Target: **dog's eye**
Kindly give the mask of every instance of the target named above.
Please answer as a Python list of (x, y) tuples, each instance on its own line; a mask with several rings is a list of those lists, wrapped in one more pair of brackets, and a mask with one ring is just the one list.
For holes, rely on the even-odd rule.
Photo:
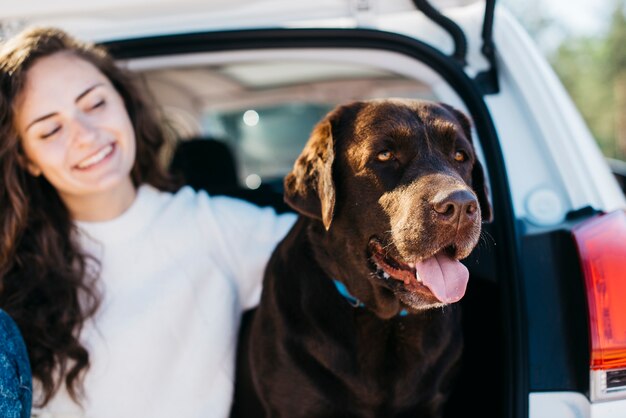
[(378, 162), (379, 161), (383, 162), (390, 161), (393, 157), (393, 153), (390, 151), (386, 150), (381, 152), (377, 155)]
[(455, 161), (459, 162), (463, 162), (467, 161), (469, 157), (468, 156), (466, 152), (461, 150), (457, 150), (455, 153), (454, 157)]

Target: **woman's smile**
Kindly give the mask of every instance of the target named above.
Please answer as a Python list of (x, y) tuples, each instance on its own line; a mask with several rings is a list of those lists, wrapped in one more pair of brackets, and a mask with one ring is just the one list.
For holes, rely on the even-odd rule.
[(89, 156), (76, 165), (75, 168), (81, 171), (85, 171), (93, 169), (99, 167), (103, 165), (111, 159), (116, 149), (115, 143), (110, 143)]

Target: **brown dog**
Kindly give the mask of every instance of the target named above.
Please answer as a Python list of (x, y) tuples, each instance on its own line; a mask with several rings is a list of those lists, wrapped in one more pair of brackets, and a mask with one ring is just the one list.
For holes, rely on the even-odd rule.
[(412, 100), (380, 100), (348, 104), (332, 111), (315, 128), (305, 148), (285, 182), (285, 200), (302, 215), (287, 237), (280, 243), (267, 267), (262, 298), (250, 327), (242, 326), (233, 417), (440, 417), (451, 381), (462, 351), (459, 310), (453, 304), (464, 295), (469, 272), (458, 260), (467, 257), (478, 242), (482, 219), (491, 218), (482, 169), (473, 151), (469, 121), (462, 113), (446, 105)]

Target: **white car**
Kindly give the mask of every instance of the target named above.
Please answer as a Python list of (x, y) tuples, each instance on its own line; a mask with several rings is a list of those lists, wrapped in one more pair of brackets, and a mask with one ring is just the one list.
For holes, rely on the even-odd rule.
[(604, 158), (554, 73), (515, 19), (494, 1), (427, 0), (319, 0), (311, 2), (288, 0), (131, 0), (39, 2), (24, 0), (2, 5), (0, 28), (6, 35), (28, 24), (57, 25), (80, 37), (105, 43), (121, 64), (140, 74), (172, 127), (173, 170), (183, 173), (192, 185), (287, 210), (281, 199), (282, 179), (303, 146), (314, 123), (336, 104), (358, 99), (386, 97), (423, 98), (446, 102), (466, 111), (472, 118), (480, 156), (488, 175), (495, 220), (485, 227), (483, 242), (466, 262), (472, 276), (464, 303), (466, 351), (460, 382), (451, 401), (451, 411), (465, 411), (467, 416), (521, 418), (626, 418), (626, 201)]

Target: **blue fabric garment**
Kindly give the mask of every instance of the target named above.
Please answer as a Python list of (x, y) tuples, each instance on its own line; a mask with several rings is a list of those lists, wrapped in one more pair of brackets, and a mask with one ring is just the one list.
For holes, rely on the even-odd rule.
[(32, 399), (32, 377), (26, 347), (16, 324), (4, 311), (0, 310), (0, 418), (30, 418)]

